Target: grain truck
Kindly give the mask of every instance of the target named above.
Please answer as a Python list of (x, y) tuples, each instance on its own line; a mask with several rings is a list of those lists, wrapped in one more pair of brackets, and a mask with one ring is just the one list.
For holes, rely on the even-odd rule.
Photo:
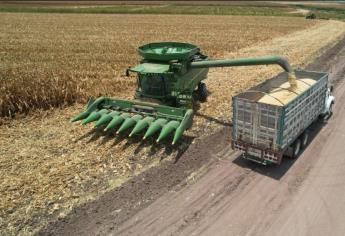
[(285, 72), (252, 88), (237, 95), (232, 98), (233, 119), (232, 140), (232, 148), (241, 151), (243, 158), (263, 164), (280, 164), (284, 155), (295, 159), (300, 154), (301, 150), (307, 146), (309, 138), (309, 129), (310, 125), (321, 117), (325, 119), (329, 118), (332, 113), (332, 108), (335, 98), (331, 95), (332, 89), (329, 85), (328, 74), (322, 72), (304, 71), (298, 70), (293, 73)]

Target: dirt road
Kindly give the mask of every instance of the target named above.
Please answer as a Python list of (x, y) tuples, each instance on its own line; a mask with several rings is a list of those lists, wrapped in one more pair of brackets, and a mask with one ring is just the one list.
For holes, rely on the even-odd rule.
[(50, 225), (38, 234), (67, 235), (328, 235), (345, 235), (345, 151), (345, 107), (345, 85), (344, 81), (345, 67), (345, 38), (334, 47), (326, 52), (307, 68), (311, 70), (330, 70), (332, 82), (336, 85), (335, 93), (336, 99), (334, 114), (327, 123), (320, 123), (311, 127), (312, 139), (308, 147), (297, 160), (285, 159), (281, 166), (261, 166), (244, 160), (231, 150), (229, 143), (231, 127), (226, 127), (211, 136), (197, 142), (174, 162), (167, 162), (140, 175), (121, 187), (107, 194), (97, 201), (86, 204), (63, 219)]

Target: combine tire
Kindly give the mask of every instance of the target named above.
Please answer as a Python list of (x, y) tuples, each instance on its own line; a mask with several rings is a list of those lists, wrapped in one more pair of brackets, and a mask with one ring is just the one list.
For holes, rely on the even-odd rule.
[(195, 104), (195, 100), (192, 96), (192, 98), (186, 105), (186, 106), (188, 109), (192, 109), (195, 110), (196, 102)]
[(301, 140), (299, 139), (297, 139), (294, 144), (293, 146), (292, 159), (294, 159), (298, 157), (300, 153), (301, 149)]
[(208, 94), (207, 90), (206, 85), (205, 83), (201, 83), (201, 81), (198, 85), (197, 93), (198, 95), (198, 100), (201, 102), (206, 102)]

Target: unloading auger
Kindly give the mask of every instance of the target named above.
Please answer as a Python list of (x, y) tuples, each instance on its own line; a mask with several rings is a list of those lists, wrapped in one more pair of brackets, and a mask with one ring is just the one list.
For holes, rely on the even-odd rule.
[[(207, 100), (207, 92), (206, 85), (201, 81), (207, 78), (208, 68), (213, 67), (224, 67), (278, 64), (286, 71), (290, 73), (292, 70), (288, 62), (282, 57), (274, 56), (251, 58), (216, 60), (209, 60), (207, 56), (201, 53), (199, 48), (192, 44), (173, 42), (162, 42), (158, 43), (151, 43), (138, 48), (138, 52), (143, 58), (138, 66), (133, 68), (129, 67), (126, 71), (126, 74), (137, 73), (137, 86), (133, 100), (126, 100), (114, 99), (107, 97), (101, 97), (97, 99), (90, 98), (86, 108), (83, 112), (73, 118), (72, 122), (82, 120), (83, 125), (93, 122), (96, 127), (103, 127), (107, 130), (115, 130), (119, 133), (125, 132), (132, 128), (128, 135), (131, 136), (143, 133), (143, 140), (159, 132), (158, 138), (156, 139), (157, 143), (174, 132), (172, 144), (175, 144), (181, 137), (186, 129), (191, 127), (193, 121), (194, 109), (193, 111), (194, 103), (198, 101), (203, 102)], [(293, 79), (289, 82), (293, 85)]]

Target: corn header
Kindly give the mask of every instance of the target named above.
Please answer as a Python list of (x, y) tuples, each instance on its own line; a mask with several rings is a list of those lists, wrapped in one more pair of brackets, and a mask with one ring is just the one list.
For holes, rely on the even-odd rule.
[(90, 98), (85, 110), (81, 113), (73, 118), (71, 122), (82, 120), (83, 125), (93, 122), (96, 127), (103, 127), (107, 130), (112, 130), (118, 133), (126, 132), (130, 129), (129, 136), (137, 135), (143, 133), (143, 140), (158, 133), (157, 142), (172, 134), (174, 144), (180, 139), (186, 129), (190, 128), (192, 124), (194, 112), (193, 107), (196, 102), (205, 102), (207, 99), (207, 91), (206, 86), (202, 81), (207, 78), (208, 68), (213, 67), (224, 67), (277, 64), (290, 73), (291, 69), (287, 61), (280, 57), (275, 56), (254, 58), (231, 59), (223, 60), (210, 60), (206, 55), (202, 54), (197, 46), (185, 43), (169, 42), (163, 42), (161, 43), (153, 43), (142, 46), (137, 49), (142, 58), (140, 64), (133, 68), (129, 67), (126, 71), (127, 76), (131, 73), (137, 73), (137, 87), (132, 101), (101, 97), (97, 99)]

